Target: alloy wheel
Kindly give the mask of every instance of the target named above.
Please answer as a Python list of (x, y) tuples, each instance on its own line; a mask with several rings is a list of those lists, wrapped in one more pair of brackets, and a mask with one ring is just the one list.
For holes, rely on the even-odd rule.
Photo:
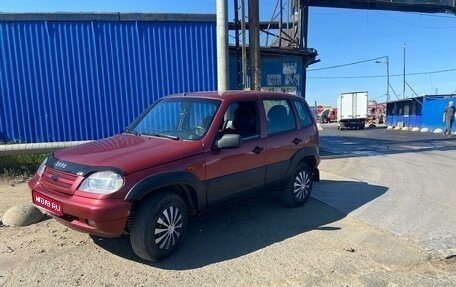
[(168, 249), (176, 244), (178, 240), (182, 233), (183, 224), (182, 223), (182, 215), (179, 209), (174, 206), (170, 206), (164, 210), (158, 219), (154, 232), (155, 236), (155, 242), (157, 246), (161, 249)]
[(308, 173), (304, 170), (302, 170), (296, 175), (293, 186), (293, 193), (296, 199), (299, 201), (306, 199), (307, 197), (310, 193), (311, 181), (309, 173)]

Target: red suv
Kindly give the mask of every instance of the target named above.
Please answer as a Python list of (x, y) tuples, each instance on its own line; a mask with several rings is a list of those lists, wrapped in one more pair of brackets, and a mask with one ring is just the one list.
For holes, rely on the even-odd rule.
[(152, 105), (123, 132), (111, 137), (78, 146), (57, 151), (45, 159), (29, 183), (34, 204), (50, 212), (58, 221), (75, 230), (105, 237), (118, 236), (125, 232), (129, 232), (133, 251), (144, 260), (156, 261), (172, 253), (184, 237), (189, 217), (209, 208), (260, 192), (280, 189), (280, 197), (285, 204), (296, 207), (303, 205), (310, 195), (313, 181), (319, 181), (319, 134), (312, 113), (302, 97), (278, 93), (251, 91), (230, 91), (221, 93), (207, 92), (174, 95), (163, 97)]

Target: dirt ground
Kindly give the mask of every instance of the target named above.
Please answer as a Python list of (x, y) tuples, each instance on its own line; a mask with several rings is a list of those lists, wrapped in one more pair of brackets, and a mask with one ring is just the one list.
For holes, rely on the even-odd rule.
[[(434, 258), (412, 243), (377, 229), (342, 213), (312, 198), (304, 207), (295, 209), (283, 207), (274, 195), (266, 195), (217, 210), (191, 221), (185, 241), (173, 256), (159, 263), (152, 264), (143, 261), (134, 255), (129, 244), (129, 236), (111, 239), (97, 238), (70, 230), (48, 217), (39, 223), (25, 227), (7, 227), (0, 223), (0, 286), (206, 286), (456, 286), (456, 261), (453, 257), (448, 259)], [(25, 183), (2, 182), (0, 186), (0, 216), (13, 205), (31, 202), (31, 197)]]

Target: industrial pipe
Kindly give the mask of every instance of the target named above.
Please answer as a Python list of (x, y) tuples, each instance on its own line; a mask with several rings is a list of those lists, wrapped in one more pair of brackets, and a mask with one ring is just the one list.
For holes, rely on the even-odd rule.
[(0, 145), (0, 157), (4, 156), (19, 155), (23, 154), (44, 153), (48, 153), (60, 149), (74, 146), (90, 142), (91, 141), (74, 141), (70, 142), (55, 142), (41, 143), (19, 144), (14, 144)]
[(251, 77), (251, 81), (250, 90), (261, 90), (260, 65), (260, 42), (259, 35), (260, 31), (259, 20), (259, 0), (249, 0), (249, 36), (250, 58), (250, 63), (251, 69), (250, 73)]
[(229, 84), (229, 80), (228, 41), (228, 19), (227, 0), (216, 0), (216, 10), (217, 22), (216, 26), (217, 46), (217, 81), (218, 91), (221, 92), (228, 90)]

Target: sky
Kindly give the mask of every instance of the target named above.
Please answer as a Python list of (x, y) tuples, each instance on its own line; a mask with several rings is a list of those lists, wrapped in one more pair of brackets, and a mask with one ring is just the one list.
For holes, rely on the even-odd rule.
[[(387, 73), (386, 56), (389, 61), (390, 101), (404, 98), (404, 66), (405, 68), (405, 98), (421, 95), (448, 94), (456, 93), (456, 17), (451, 14), (427, 14), (411, 12), (403, 12), (322, 8), (311, 7), (309, 11), (309, 32), (308, 47), (317, 49), (319, 62), (308, 67), (307, 78), (306, 98), (310, 105), (317, 104), (336, 106), (337, 97), (340, 93), (358, 91), (368, 91), (370, 100), (384, 103), (387, 99)], [(216, 13), (216, 0), (128, 0), (0, 0), (0, 12), (142, 12), (165, 13)], [(270, 20), (277, 0), (259, 0), (260, 8), (260, 20)], [(233, 19), (233, 0), (228, 0), (229, 14), (229, 22)]]

